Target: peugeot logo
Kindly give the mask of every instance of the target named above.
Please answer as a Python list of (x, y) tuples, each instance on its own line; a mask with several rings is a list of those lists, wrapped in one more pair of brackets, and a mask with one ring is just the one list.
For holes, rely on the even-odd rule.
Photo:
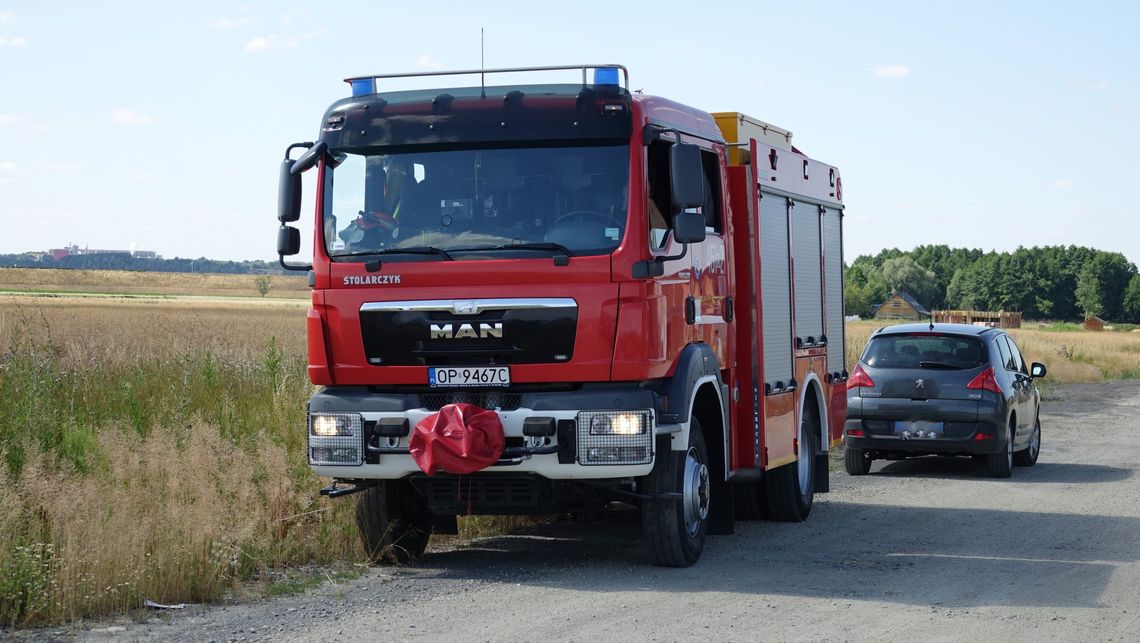
[(503, 325), (500, 321), (492, 324), (479, 322), (477, 330), (474, 324), (467, 323), (459, 324), (457, 329), (452, 323), (436, 324), (430, 324), (430, 339), (434, 340), (439, 339), (445, 340), (470, 338), (472, 339), (503, 338)]
[(916, 390), (925, 390), (926, 386), (925, 379), (915, 379), (915, 386)]

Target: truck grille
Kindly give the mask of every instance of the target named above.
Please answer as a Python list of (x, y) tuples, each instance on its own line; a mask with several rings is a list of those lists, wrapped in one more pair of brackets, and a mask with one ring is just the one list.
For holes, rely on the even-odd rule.
[(456, 392), (425, 394), (421, 396), (424, 408), (433, 411), (437, 411), (447, 404), (466, 403), (473, 404), (481, 408), (492, 410), (510, 411), (517, 410), (521, 404), (521, 395), (514, 393), (456, 391)]

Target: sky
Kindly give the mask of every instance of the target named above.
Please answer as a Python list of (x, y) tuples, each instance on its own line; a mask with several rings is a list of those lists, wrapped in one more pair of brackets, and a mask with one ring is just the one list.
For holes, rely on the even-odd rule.
[(474, 68), (480, 65), (480, 28), (487, 68), (611, 62), (628, 66), (631, 87), (710, 111), (738, 111), (791, 130), (801, 151), (840, 168), (844, 180), (846, 258), (929, 243), (1007, 252), (1021, 246), (1078, 244), (1121, 253), (1140, 264), (1140, 124), (1140, 3), (1132, 2), (628, 2), (307, 2), (165, 2), (144, 0), (0, 2), (0, 253), (53, 249), (71, 243), (93, 248), (155, 250), (164, 256), (275, 260), (277, 177), (286, 145), (315, 138), (326, 106), (350, 92), (343, 79), (353, 75)]

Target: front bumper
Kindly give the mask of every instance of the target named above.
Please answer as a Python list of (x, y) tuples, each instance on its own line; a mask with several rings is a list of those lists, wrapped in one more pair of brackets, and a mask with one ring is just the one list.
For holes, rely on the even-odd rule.
[[(408, 452), (410, 434), (399, 437), (382, 437), (372, 431), (383, 422), (406, 420), (409, 430), (445, 403), (467, 401), (495, 411), (502, 425), (508, 447), (499, 463), (474, 474), (495, 473), (531, 474), (555, 480), (631, 478), (647, 475), (652, 468), (657, 435), (678, 431), (681, 427), (657, 424), (657, 395), (633, 384), (590, 384), (566, 390), (536, 390), (514, 389), (442, 392), (433, 390), (409, 391), (375, 391), (366, 387), (325, 388), (313, 395), (309, 403), (309, 413), (359, 413), (365, 427), (362, 442), (364, 449), (363, 463), (355, 465), (311, 464), (318, 475), (342, 479), (397, 479), (422, 472)], [(577, 423), (580, 414), (599, 411), (649, 412), (650, 419), (647, 436), (648, 462), (636, 464), (584, 464)], [(551, 418), (557, 429), (552, 436), (525, 436), (522, 428), (528, 418)]]

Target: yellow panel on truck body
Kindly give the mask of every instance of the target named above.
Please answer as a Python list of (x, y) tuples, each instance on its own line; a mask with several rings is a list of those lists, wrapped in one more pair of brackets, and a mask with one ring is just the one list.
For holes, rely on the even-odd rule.
[(716, 112), (712, 114), (727, 143), (732, 146), (729, 161), (733, 165), (744, 165), (748, 163), (749, 153), (748, 141), (752, 138), (776, 148), (791, 151), (792, 147), (791, 143), (792, 133), (787, 130), (737, 112)]

